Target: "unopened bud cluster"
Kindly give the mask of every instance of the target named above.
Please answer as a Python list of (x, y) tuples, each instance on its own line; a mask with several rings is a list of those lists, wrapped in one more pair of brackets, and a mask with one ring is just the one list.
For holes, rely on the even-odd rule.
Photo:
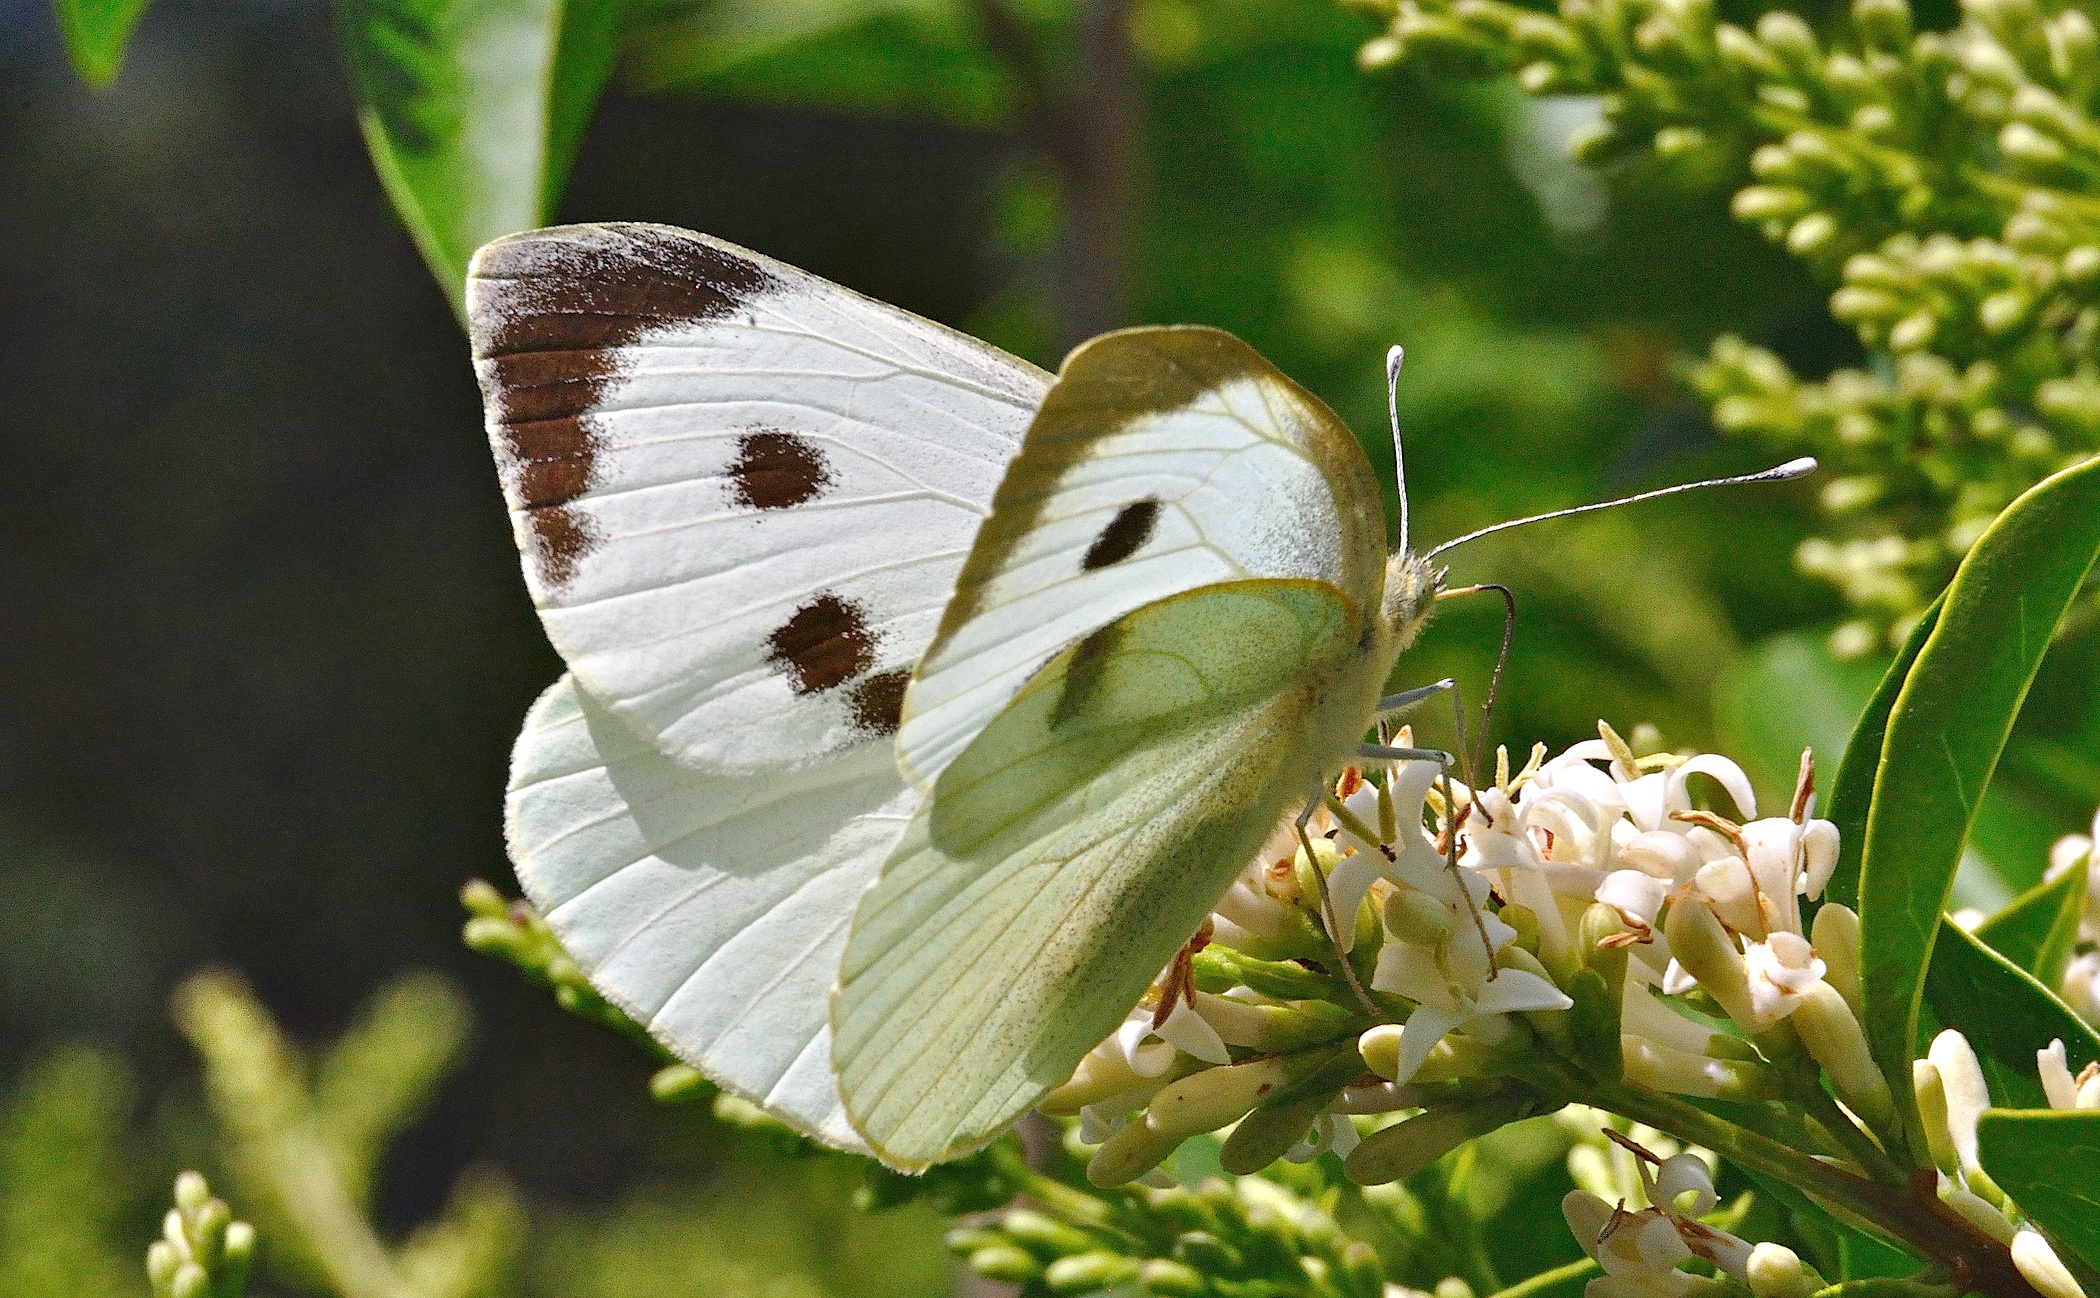
[(1309, 1185), (1294, 1188), (1270, 1179), (1251, 1177), (1143, 1192), (1112, 1192), (1067, 1205), (1075, 1211), (1060, 1213), (1029, 1207), (1011, 1208), (992, 1221), (951, 1231), (947, 1246), (979, 1275), (1058, 1296), (1136, 1289), (1169, 1298), (1380, 1298), (1387, 1290), (1387, 1275), (1374, 1249), (1348, 1235), (1333, 1217), (1334, 1196)]
[(1828, 48), (1797, 14), (1767, 11), (1751, 28), (1719, 21), (1711, 0), (1561, 0), (1550, 13), (1499, 0), (1394, 0), (1387, 32), (1362, 50), (1370, 67), (1403, 60), (1461, 76), (1512, 73), (1534, 94), (1597, 96), (1602, 124), (1571, 144), (1577, 156), (1596, 165), (1639, 155), (1687, 180), (1731, 179), (1734, 213), (1838, 283), (1830, 307), (1878, 356), (1874, 365), (1803, 383), (1774, 355), (1725, 337), (1693, 378), (1724, 429), (1815, 454), (1835, 470), (1822, 495), (1839, 535), (1803, 547), (1802, 567), (1834, 582), (1861, 613), (1833, 642), (1850, 653), (1902, 632), (1998, 510), (2041, 477), (2100, 449), (2100, 211), (2089, 198), (2100, 171), (2100, 34), (2085, 11), (2022, 0), (1962, 0), (1963, 22), (1951, 32), (1918, 32), (1907, 0), (1854, 0), (1849, 43)]
[[(2007, 1247), (2015, 1267), (2043, 1298), (2085, 1298), (2081, 1287), (2041, 1233), (2028, 1224), (2016, 1205), (1994, 1184), (1979, 1162), (1978, 1119), (1992, 1103), (1980, 1062), (1963, 1033), (1950, 1029), (1937, 1034), (1925, 1058), (1913, 1062), (1913, 1085), (1929, 1151), (1938, 1170), (1938, 1198), (1973, 1227)], [(2069, 1071), (2065, 1046), (2059, 1039), (2037, 1053), (2037, 1071), (2051, 1110), (2100, 1109), (2100, 1065), (2089, 1065), (2076, 1077)]]
[(162, 1238), (151, 1243), (146, 1254), (146, 1270), (155, 1298), (241, 1298), (255, 1251), (256, 1233), (248, 1223), (234, 1220), (226, 1202), (212, 1196), (204, 1177), (193, 1171), (183, 1173), (174, 1184), (174, 1205), (166, 1214)]
[[(1345, 777), (1298, 838), (1287, 830), (1246, 871), (1128, 1019), (1041, 1106), (1051, 1115), (1076, 1118), (1094, 1184), (1173, 1183), (1156, 1169), (1190, 1136), (1222, 1131), (1221, 1166), (1236, 1175), (1333, 1152), (1350, 1180), (1369, 1186), (1405, 1178), (1474, 1137), (1531, 1113), (1552, 1111), (1590, 1087), (1624, 1087), (1737, 1102), (1794, 1099), (1827, 1086), (1872, 1129), (1888, 1123), (1893, 1107), (1859, 1023), (1858, 922), (1848, 909), (1826, 904), (1805, 928), (1800, 898), (1817, 894), (1837, 861), (1837, 829), (1814, 816), (1810, 763), (1787, 815), (1758, 819), (1750, 782), (1733, 762), (1712, 755), (1636, 754), (1610, 727), (1548, 761), (1541, 746), (1518, 772), (1500, 754), (1493, 782), (1474, 790), (1423, 761)], [(1717, 796), (1739, 821), (1696, 803)]]

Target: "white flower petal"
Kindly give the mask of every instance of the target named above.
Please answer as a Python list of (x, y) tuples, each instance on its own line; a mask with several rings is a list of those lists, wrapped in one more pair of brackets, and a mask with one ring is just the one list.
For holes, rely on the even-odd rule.
[(2068, 1068), (2065, 1045), (2061, 1039), (2053, 1039), (2049, 1046), (2037, 1052), (2037, 1064), (2040, 1080), (2051, 1109), (2058, 1110), (2076, 1109), (2078, 1100), (2078, 1086)]
[(1494, 979), (1485, 983), (1474, 1007), (1475, 1013), (1483, 1015), (1530, 1010), (1554, 1010), (1572, 1008), (1573, 1001), (1551, 982), (1525, 970), (1503, 967)]
[[(1695, 1154), (1681, 1153), (1663, 1161), (1656, 1173), (1656, 1184), (1660, 1201), (1656, 1206), (1665, 1208), (1680, 1216), (1698, 1218), (1712, 1209), (1718, 1201), (1708, 1165)], [(1680, 1198), (1689, 1192), (1695, 1196), (1690, 1204), (1680, 1204)]]
[(1177, 1000), (1167, 1019), (1154, 1030), (1158, 1037), (1183, 1052), (1210, 1064), (1222, 1066), (1232, 1063), (1230, 1054), (1216, 1029), (1185, 1000)]
[(1394, 1076), (1388, 1080), (1403, 1085), (1412, 1078), (1429, 1054), (1445, 1035), (1465, 1021), (1467, 1015), (1427, 1005), (1418, 1005), (1402, 1028), (1402, 1034)]
[[(1358, 911), (1373, 882), (1389, 873), (1383, 853), (1374, 847), (1362, 848), (1336, 865), (1327, 878), (1329, 899), (1334, 911), (1334, 920), (1340, 931), (1331, 936), (1344, 953), (1353, 949)], [(1355, 840), (1345, 832), (1343, 837)]]
[(1394, 941), (1386, 944), (1381, 950), (1372, 981), (1373, 989), (1403, 996), (1420, 1004), (1439, 1006), (1451, 1011), (1457, 1008), (1444, 973), (1437, 965), (1433, 951), (1411, 943)]
[(1595, 900), (1615, 907), (1644, 925), (1653, 926), (1669, 890), (1666, 880), (1639, 870), (1628, 869), (1614, 871), (1607, 875), (1595, 893)]
[(1693, 774), (1702, 773), (1713, 777), (1728, 794), (1740, 816), (1746, 821), (1758, 818), (1755, 795), (1750, 781), (1740, 766), (1727, 758), (1712, 754), (1703, 754), (1694, 757), (1674, 768), (1669, 774), (1673, 790), (1673, 797), (1683, 799), (1681, 803), (1672, 802), (1675, 809), (1688, 809), (1690, 805), (1687, 787), (1688, 778)]

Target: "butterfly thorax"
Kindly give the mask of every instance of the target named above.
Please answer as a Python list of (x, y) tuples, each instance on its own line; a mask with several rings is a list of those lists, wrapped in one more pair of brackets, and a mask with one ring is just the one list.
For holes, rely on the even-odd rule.
[(1393, 553), (1387, 562), (1380, 617), (1395, 654), (1409, 647), (1430, 620), (1436, 598), (1442, 586), (1443, 570), (1421, 557), (1403, 550)]

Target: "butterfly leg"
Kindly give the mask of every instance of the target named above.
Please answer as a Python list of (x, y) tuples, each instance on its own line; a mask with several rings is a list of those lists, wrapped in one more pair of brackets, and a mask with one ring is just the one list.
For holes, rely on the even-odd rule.
[(1432, 761), (1446, 770), (1455, 760), (1451, 754), (1442, 750), (1410, 747), (1398, 747), (1366, 743), (1358, 746), (1358, 757), (1373, 761)]
[(1319, 866), (1308, 832), (1309, 822), (1320, 807), (1327, 792), (1324, 781), (1310, 792), (1303, 810), (1294, 821), (1295, 831), (1318, 888), (1322, 920), (1334, 948), (1338, 964), (1354, 996), (1374, 1021), (1383, 1022), (1388, 1019), (1371, 999), (1359, 980), (1348, 952), (1341, 947), (1339, 922), (1325, 873)]
[(1399, 714), (1444, 691), (1455, 689), (1455, 681), (1449, 677), (1429, 685), (1408, 690), (1379, 699), (1375, 707), (1376, 712), (1381, 718)]

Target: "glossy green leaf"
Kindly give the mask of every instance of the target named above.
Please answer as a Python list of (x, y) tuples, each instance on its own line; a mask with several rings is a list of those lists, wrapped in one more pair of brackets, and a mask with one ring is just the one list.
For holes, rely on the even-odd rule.
[(340, 0), (339, 23), (363, 132), (386, 193), (457, 311), (461, 308), (467, 260), (488, 239), (547, 223), (616, 54), (623, 0)]
[(1925, 1014), (1921, 1016), (1920, 1046), (1939, 1028), (1957, 1028), (1967, 1037), (1981, 1064), (1994, 1099), (2018, 1107), (2047, 1107), (2036, 1066), (2036, 1053), (2058, 1038), (2065, 1043), (2069, 1066), (2074, 1075), (2090, 1062), (2100, 1061), (2100, 1036), (2047, 988), (1972, 935), (1944, 922), (1925, 983)]
[(1871, 696), (1853, 729), (1822, 812), (1840, 831), (1840, 859), (1823, 893), (1824, 899), (1857, 908), (1859, 869), (1865, 842), (1867, 818), (1889, 718), (1904, 680), (1935, 627), (1944, 599), (1944, 593), (1925, 610)]
[(1873, 1051), (1904, 1108), (1911, 1111), (1910, 1053), (1928, 963), (1972, 818), (2056, 627), (2100, 552), (2100, 458), (2055, 474), (2013, 502), (1975, 545), (1947, 589), (1943, 607), (1891, 707), (1867, 821), (1860, 875), (1864, 1017)]
[(81, 78), (92, 86), (101, 87), (113, 80), (119, 70), (134, 26), (147, 8), (148, 0), (54, 0), (55, 16), (68, 57)]
[(1978, 1124), (1979, 1159), (1988, 1175), (2013, 1199), (2022, 1211), (2060, 1245), (2075, 1251), (2090, 1266), (2100, 1266), (2100, 1110), (2050, 1111), (1986, 1110)]
[(2073, 954), (2085, 906), (2088, 863), (2083, 861), (2057, 878), (2031, 889), (1991, 916), (1976, 931), (1976, 936), (2013, 964), (2033, 975), (2044, 986), (2054, 988), (2061, 984), (2065, 968)]

